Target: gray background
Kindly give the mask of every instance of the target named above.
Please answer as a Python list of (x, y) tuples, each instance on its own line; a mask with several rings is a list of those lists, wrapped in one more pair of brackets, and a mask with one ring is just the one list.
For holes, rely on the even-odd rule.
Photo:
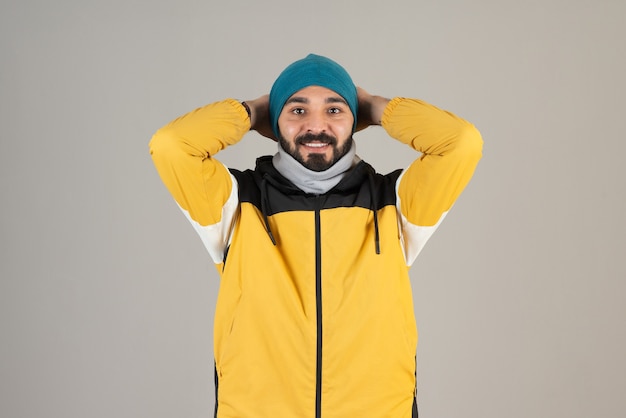
[[(213, 400), (212, 319), (218, 278), (203, 246), (157, 177), (146, 146), (153, 132), (171, 119), (200, 105), (227, 97), (249, 100), (267, 92), (280, 69), (311, 51), (329, 56), (344, 64), (358, 84), (376, 94), (419, 97), (471, 120), (482, 132), (485, 142), (484, 157), (469, 187), (412, 268), (420, 340), (419, 353), (420, 416), (431, 417), (623, 417), (626, 384), (625, 267), (626, 246), (624, 146), (626, 3), (621, 0), (551, 0), (325, 1), (63, 0), (55, 2), (8, 0), (0, 8), (0, 193), (2, 201), (0, 223), (0, 416), (73, 418), (212, 417)], [(359, 154), (384, 172), (407, 165), (416, 155), (386, 137), (382, 128), (371, 128), (357, 136)], [(274, 152), (274, 144), (252, 134), (220, 156), (227, 165), (242, 168), (253, 166), (255, 156)]]

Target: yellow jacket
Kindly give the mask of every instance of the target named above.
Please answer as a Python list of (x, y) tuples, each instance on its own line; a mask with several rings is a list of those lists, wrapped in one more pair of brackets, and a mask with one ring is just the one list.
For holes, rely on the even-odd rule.
[(339, 418), (408, 418), (416, 415), (415, 390), (415, 359), (417, 336), (408, 270), (422, 248), (451, 207), (471, 177), (481, 154), (482, 140), (478, 131), (468, 122), (422, 101), (396, 97), (386, 107), (381, 124), (388, 134), (423, 154), (406, 169), (381, 176), (362, 160), (332, 190), (320, 196), (302, 192), (275, 170), (269, 157), (260, 157), (254, 170), (229, 170), (213, 157), (222, 149), (239, 141), (251, 127), (245, 108), (232, 99), (207, 105), (177, 119), (159, 130), (150, 142), (151, 155), (163, 181), (200, 236), (221, 275), (214, 327), (214, 349), (216, 369), (216, 416), (221, 418), (308, 417)]

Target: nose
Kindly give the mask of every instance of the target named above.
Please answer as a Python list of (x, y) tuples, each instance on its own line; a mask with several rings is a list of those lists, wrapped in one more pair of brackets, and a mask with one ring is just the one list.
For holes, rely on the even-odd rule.
[(306, 123), (306, 130), (309, 132), (317, 133), (321, 132), (325, 132), (327, 129), (328, 123), (326, 115), (322, 112), (311, 112), (308, 116)]

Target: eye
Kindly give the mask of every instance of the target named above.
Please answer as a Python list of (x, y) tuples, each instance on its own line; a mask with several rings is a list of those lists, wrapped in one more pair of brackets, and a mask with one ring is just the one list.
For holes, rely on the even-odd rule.
[(337, 107), (334, 107), (329, 109), (329, 113), (333, 114), (337, 114), (341, 112), (341, 109)]
[(300, 115), (304, 114), (304, 109), (302, 108), (293, 108), (291, 111), (293, 114)]

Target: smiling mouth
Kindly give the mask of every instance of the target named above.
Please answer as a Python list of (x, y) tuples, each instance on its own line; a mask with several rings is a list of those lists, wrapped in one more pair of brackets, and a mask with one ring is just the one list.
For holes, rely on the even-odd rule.
[(307, 133), (300, 137), (296, 139), (296, 144), (304, 147), (310, 151), (324, 151), (328, 147), (332, 147), (336, 143), (336, 139), (332, 136), (324, 132), (316, 134)]
[(325, 147), (329, 145), (329, 143), (323, 142), (307, 142), (302, 144), (303, 146), (313, 148), (321, 148)]

